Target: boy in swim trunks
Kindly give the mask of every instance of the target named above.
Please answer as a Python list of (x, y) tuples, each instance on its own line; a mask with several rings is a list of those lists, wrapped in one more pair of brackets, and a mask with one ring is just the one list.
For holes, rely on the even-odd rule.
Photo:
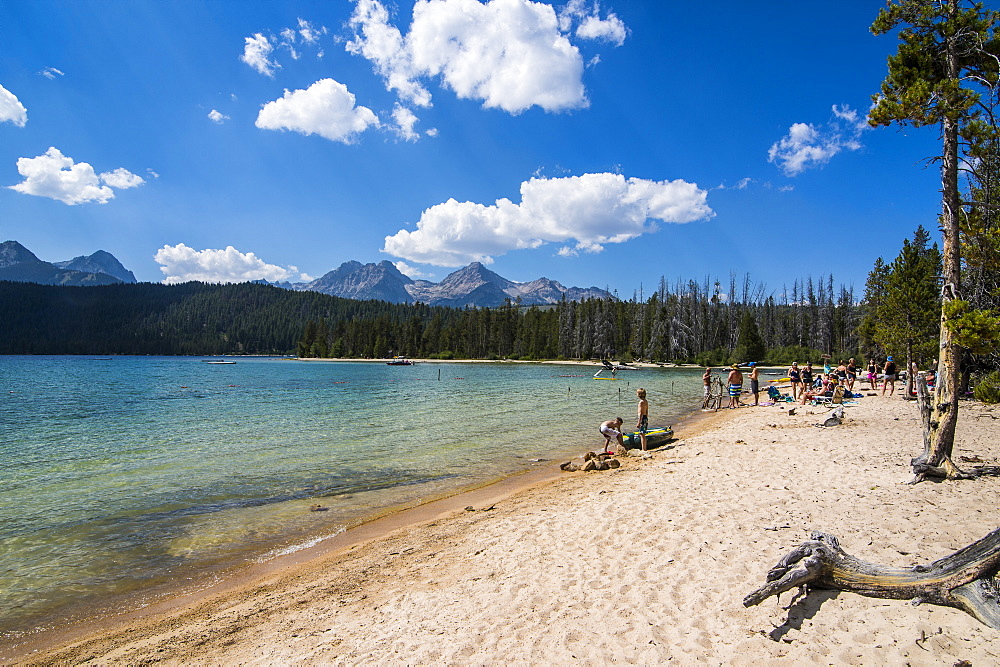
[(599, 427), (599, 431), (605, 437), (604, 453), (609, 454), (614, 454), (615, 452), (609, 450), (611, 439), (617, 439), (618, 444), (624, 448), (623, 436), (620, 430), (624, 420), (619, 416), (618, 418), (602, 422)]
[(731, 368), (728, 378), (730, 401), (729, 408), (734, 409), (739, 407), (739, 398), (742, 392), (743, 375), (739, 370), (739, 366), (735, 363)]
[(647, 445), (646, 432), (648, 428), (648, 402), (646, 398), (646, 389), (640, 388), (635, 391), (639, 400), (637, 408), (637, 423), (636, 430), (640, 437), (642, 451), (647, 451)]

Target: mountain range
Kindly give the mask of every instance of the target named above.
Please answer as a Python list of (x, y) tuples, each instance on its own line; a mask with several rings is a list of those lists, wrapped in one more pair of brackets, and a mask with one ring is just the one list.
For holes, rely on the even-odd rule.
[(564, 297), (570, 301), (610, 297), (609, 292), (595, 287), (565, 287), (558, 282), (544, 277), (529, 282), (521, 283), (509, 280), (475, 262), (448, 275), (439, 283), (422, 280), (414, 280), (403, 274), (389, 261), (384, 260), (378, 263), (362, 264), (356, 261), (348, 261), (314, 281), (294, 284), (283, 283), (278, 286), (299, 290), (309, 290), (352, 299), (376, 299), (396, 303), (409, 303), (420, 302), (425, 304), (458, 307), (472, 306), (481, 307), (495, 307), (501, 305), (508, 299), (515, 301), (519, 299), (522, 305), (540, 305), (557, 303)]
[(30, 251), (16, 241), (7, 241), (0, 244), (0, 279), (18, 282), (28, 282), (52, 285), (81, 286), (136, 282), (134, 274), (126, 268), (110, 253), (100, 250), (89, 256), (80, 256), (71, 260), (56, 262), (47, 262), (39, 259)]
[[(475, 262), (448, 275), (439, 283), (412, 279), (402, 273), (390, 261), (362, 264), (356, 261), (348, 261), (314, 281), (302, 283), (271, 283), (282, 288), (299, 291), (313, 291), (356, 300), (379, 300), (395, 303), (420, 303), (457, 307), (495, 307), (503, 304), (509, 299), (525, 305), (555, 304), (564, 298), (570, 301), (610, 297), (608, 292), (598, 288), (565, 287), (556, 281), (544, 278), (522, 283), (509, 280)], [(135, 276), (112, 255), (102, 250), (66, 261), (48, 262), (41, 260), (15, 240), (0, 243), (0, 280), (76, 286), (136, 282)]]

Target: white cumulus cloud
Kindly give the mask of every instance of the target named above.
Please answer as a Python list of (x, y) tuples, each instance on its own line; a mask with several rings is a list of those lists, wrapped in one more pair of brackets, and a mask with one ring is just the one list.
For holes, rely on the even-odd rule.
[(75, 163), (73, 159), (64, 155), (53, 146), (43, 155), (32, 158), (18, 158), (17, 163), (18, 172), (25, 178), (21, 183), (8, 187), (23, 194), (46, 197), (71, 205), (93, 202), (105, 203), (115, 196), (112, 188), (123, 189), (137, 187), (145, 182), (142, 178), (121, 167), (98, 175), (90, 164), (85, 162)]
[(252, 252), (242, 253), (230, 245), (223, 250), (215, 249), (196, 250), (180, 243), (175, 246), (166, 245), (155, 253), (154, 260), (161, 265), (161, 270), (165, 275), (164, 283), (173, 284), (191, 281), (198, 281), (212, 283), (234, 283), (258, 280), (277, 281), (285, 281), (296, 277), (297, 270), (293, 267), (286, 268), (264, 262)]
[(423, 271), (402, 261), (398, 261), (393, 263), (396, 268), (403, 274), (412, 279), (421, 279), (434, 278), (433, 274), (423, 272)]
[(253, 36), (245, 38), (245, 43), (244, 52), (240, 59), (261, 74), (271, 77), (273, 77), (274, 71), (280, 66), (271, 57), (274, 47), (268, 38), (260, 33), (255, 33)]
[(314, 44), (318, 42), (321, 36), (327, 33), (327, 28), (323, 26), (317, 27), (313, 26), (310, 22), (299, 17), (297, 21), (298, 24), (297, 33), (306, 44)]
[(258, 33), (245, 38), (244, 52), (240, 59), (261, 74), (273, 77), (276, 70), (282, 68), (275, 57), (275, 49), (286, 50), (293, 60), (298, 60), (303, 56), (295, 46), (299, 43), (316, 50), (318, 59), (324, 56), (320, 43), (320, 37), (329, 31), (325, 26), (315, 26), (307, 20), (298, 17), (297, 27), (280, 29), (277, 36)]
[(824, 165), (833, 157), (844, 150), (857, 150), (861, 148), (860, 136), (868, 127), (864, 118), (848, 106), (832, 105), (832, 119), (825, 125), (820, 127), (807, 123), (794, 123), (790, 128), (788, 134), (770, 147), (768, 154), (769, 162), (776, 163), (783, 173), (789, 176), (795, 176), (809, 168)]
[(10, 122), (23, 128), (27, 121), (27, 110), (15, 95), (0, 85), (0, 122)]
[(606, 41), (620, 47), (627, 37), (628, 30), (624, 23), (613, 13), (609, 13), (606, 18), (601, 19), (598, 2), (589, 4), (584, 0), (571, 0), (559, 11), (560, 28), (564, 31), (571, 31), (574, 25), (577, 25), (575, 33), (579, 38)]
[(712, 218), (715, 214), (707, 204), (707, 192), (684, 180), (658, 181), (626, 177), (613, 173), (598, 173), (564, 178), (532, 178), (520, 185), (521, 202), (517, 204), (503, 198), (490, 205), (450, 200), (423, 211), (414, 231), (402, 230), (386, 238), (383, 252), (412, 261), (441, 266), (460, 266), (473, 261), (492, 263), (494, 257), (512, 250), (538, 247), (547, 243), (569, 243), (557, 252), (564, 255), (580, 252), (600, 252), (607, 243), (621, 243), (657, 229), (657, 222), (682, 223)]
[(329, 78), (318, 81), (305, 90), (285, 91), (284, 97), (264, 104), (254, 125), (262, 129), (291, 130), (307, 135), (317, 134), (329, 140), (350, 143), (355, 136), (371, 126), (379, 127), (378, 118), (369, 108), (355, 105), (356, 98), (343, 84)]
[(217, 110), (213, 109), (208, 113), (208, 118), (217, 124), (221, 124), (225, 121), (231, 118), (227, 115), (223, 114)]
[(100, 180), (106, 185), (116, 189), (127, 189), (137, 187), (145, 183), (144, 179), (137, 175), (123, 168), (118, 168), (110, 172), (104, 172), (99, 175)]
[(417, 79), (421, 74), (414, 65), (404, 38), (399, 29), (389, 24), (389, 13), (381, 3), (376, 0), (357, 0), (355, 8), (349, 23), (357, 31), (361, 31), (345, 47), (348, 52), (362, 56), (373, 63), (378, 74), (384, 78), (387, 90), (395, 90), (402, 100), (423, 107), (430, 107), (431, 95)]
[(397, 103), (392, 113), (393, 118), (396, 124), (393, 129), (399, 137), (407, 141), (415, 141), (419, 138), (419, 134), (413, 129), (418, 120), (415, 114), (409, 109)]
[(390, 23), (389, 13), (379, 0), (357, 0), (350, 23), (357, 33), (346, 45), (348, 51), (370, 59), (390, 90), (395, 90), (402, 100), (420, 106), (429, 106), (431, 97), (421, 78), (437, 78), (461, 98), (480, 100), (486, 108), (497, 108), (516, 114), (536, 105), (550, 112), (585, 107), (589, 104), (581, 77), (585, 66), (579, 50), (570, 40), (574, 24), (579, 24), (575, 34), (581, 38), (602, 39), (618, 46), (625, 40), (626, 26), (613, 14), (601, 20), (596, 4), (589, 7), (580, 2), (571, 3), (575, 8), (558, 16), (551, 5), (527, 0), (418, 0), (414, 6), (412, 22), (406, 35)]

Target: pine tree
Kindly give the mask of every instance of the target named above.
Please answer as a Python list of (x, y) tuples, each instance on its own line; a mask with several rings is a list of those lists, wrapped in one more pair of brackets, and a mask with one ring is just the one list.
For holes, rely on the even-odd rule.
[(899, 45), (897, 52), (888, 58), (888, 73), (881, 86), (881, 93), (872, 97), (875, 103), (869, 114), (869, 123), (873, 125), (903, 124), (917, 126), (940, 125), (942, 139), (941, 172), (942, 185), (943, 277), (939, 364), (932, 416), (927, 421), (924, 453), (913, 462), (919, 477), (929, 470), (945, 473), (950, 478), (960, 474), (951, 460), (958, 414), (958, 387), (960, 376), (960, 348), (954, 332), (947, 325), (952, 301), (961, 300), (959, 225), (961, 206), (958, 181), (960, 148), (959, 135), (962, 126), (978, 120), (979, 110), (976, 106), (984, 83), (989, 87), (996, 82), (998, 46), (994, 38), (994, 28), (998, 21), (998, 12), (985, 10), (981, 4), (969, 4), (960, 0), (894, 0), (882, 9), (871, 27), (873, 34), (880, 35), (898, 28)]
[(739, 323), (737, 343), (734, 353), (737, 363), (743, 363), (762, 360), (767, 353), (767, 349), (759, 331), (756, 320), (748, 309), (742, 316)]
[[(937, 335), (939, 326), (941, 257), (936, 244), (928, 247), (929, 233), (920, 225), (914, 235), (912, 242), (904, 239), (902, 249), (896, 259), (887, 267), (881, 304), (876, 314), (877, 320), (875, 334), (880, 346), (889, 353), (906, 359), (906, 368), (910, 369), (914, 363), (923, 363), (933, 360), (937, 349)], [(907, 396), (912, 386), (912, 373), (907, 373)]]

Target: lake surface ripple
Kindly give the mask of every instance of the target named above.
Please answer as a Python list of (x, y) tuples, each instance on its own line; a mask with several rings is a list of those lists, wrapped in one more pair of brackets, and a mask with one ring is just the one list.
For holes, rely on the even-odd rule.
[[(0, 633), (12, 636), (34, 629), (72, 608), (183, 581), (310, 543), (373, 514), (560, 461), (602, 444), (596, 424), (618, 415), (633, 425), (636, 387), (647, 388), (653, 425), (671, 424), (700, 404), (700, 370), (671, 368), (621, 372), (616, 382), (595, 382), (591, 366), (506, 363), (424, 363), (396, 368), (377, 362), (308, 362), (268, 358), (237, 358), (235, 364), (210, 364), (191, 357), (0, 357)], [(308, 511), (316, 503), (328, 508), (321, 513)]]

